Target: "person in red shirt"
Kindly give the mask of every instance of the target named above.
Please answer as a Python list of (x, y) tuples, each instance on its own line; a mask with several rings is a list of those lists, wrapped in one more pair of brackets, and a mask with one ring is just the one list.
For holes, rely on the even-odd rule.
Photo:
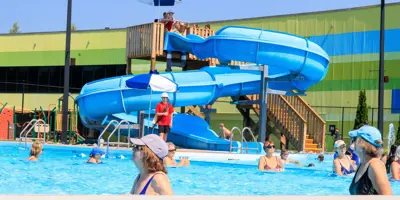
[(156, 122), (158, 125), (160, 137), (165, 141), (167, 141), (167, 136), (172, 126), (172, 117), (174, 110), (173, 106), (168, 102), (169, 98), (167, 93), (162, 93), (161, 97), (162, 99), (163, 100), (156, 105), (156, 112), (157, 120)]

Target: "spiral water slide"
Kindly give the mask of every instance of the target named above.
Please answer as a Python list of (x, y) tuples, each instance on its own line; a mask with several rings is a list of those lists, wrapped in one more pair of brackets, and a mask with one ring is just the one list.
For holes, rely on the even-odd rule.
[[(210, 58), (218, 58), (221, 63), (227, 63), (232, 60), (264, 65), (268, 65), (268, 89), (282, 91), (296, 91), (303, 93), (311, 86), (321, 81), (327, 75), (329, 60), (329, 56), (320, 46), (304, 38), (284, 33), (253, 28), (228, 26), (217, 31), (215, 35), (205, 39), (195, 35), (188, 35), (184, 37), (178, 34), (170, 32), (166, 34), (164, 48), (167, 52), (176, 51), (190, 53), (201, 59)], [(245, 70), (227, 66), (210, 67), (197, 70), (178, 72), (168, 72), (160, 74), (178, 83), (178, 91), (169, 94), (171, 103), (176, 107), (196, 105), (206, 105), (213, 102), (220, 97), (237, 97), (252, 94), (258, 94), (260, 89), (261, 71)], [(81, 120), (85, 126), (90, 127), (98, 122), (107, 123), (113, 119), (120, 120), (124, 119), (133, 123), (137, 123), (137, 111), (149, 109), (149, 101), (153, 110), (160, 99), (160, 93), (147, 90), (138, 90), (127, 87), (125, 81), (136, 75), (127, 75), (99, 80), (88, 83), (83, 87), (80, 94), (76, 99), (79, 106)], [(175, 114), (173, 121), (173, 126), (167, 139), (182, 147), (208, 150), (229, 151), (230, 147), (230, 142), (219, 137), (204, 120), (198, 117), (185, 114)], [(262, 148), (261, 143), (249, 143), (249, 147), (257, 147), (261, 152)], [(242, 146), (241, 142), (236, 141), (231, 145), (236, 148)], [(146, 120), (144, 125), (149, 126), (151, 121)]]

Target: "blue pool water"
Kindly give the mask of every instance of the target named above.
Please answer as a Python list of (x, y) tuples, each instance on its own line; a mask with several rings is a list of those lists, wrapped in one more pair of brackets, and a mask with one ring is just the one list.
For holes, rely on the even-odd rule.
[[(124, 155), (126, 159), (109, 158), (103, 160), (104, 164), (97, 165), (85, 164), (87, 158), (77, 157), (76, 154), (82, 153), (88, 155), (90, 149), (75, 147), (57, 147), (48, 145), (44, 145), (44, 151), (38, 163), (25, 162), (29, 151), (19, 147), (14, 143), (0, 142), (0, 194), (123, 194), (128, 193), (138, 172), (130, 159), (131, 151), (112, 151), (117, 155)], [(193, 195), (197, 194), (204, 195), (348, 195), (348, 187), (353, 177), (331, 177), (331, 162), (331, 157), (326, 163), (316, 164), (316, 168), (307, 168), (288, 165), (285, 172), (276, 174), (256, 172), (256, 161), (250, 165), (245, 164), (198, 162), (192, 160), (191, 167), (167, 169), (175, 195)], [(300, 160), (304, 163), (315, 163), (315, 155), (305, 156)], [(400, 194), (400, 182), (391, 182), (394, 194)]]

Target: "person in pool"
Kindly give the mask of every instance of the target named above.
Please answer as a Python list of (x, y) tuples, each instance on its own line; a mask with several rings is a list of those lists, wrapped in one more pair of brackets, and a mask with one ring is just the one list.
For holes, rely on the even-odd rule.
[(42, 144), (40, 142), (37, 142), (33, 143), (31, 147), (30, 152), (28, 159), (30, 161), (37, 161), (43, 150)]
[(392, 145), (390, 149), (389, 156), (388, 154), (387, 159), (385, 163), (384, 161), (387, 173), (388, 174), (392, 173), (391, 172), (391, 165), (396, 159), (396, 155), (397, 147), (399, 146), (395, 145)]
[(395, 154), (395, 158), (392, 162), (390, 166), (391, 172), (391, 178), (395, 180), (400, 180), (400, 147), (399, 145), (396, 149)]
[(274, 156), (273, 154), (275, 151), (275, 146), (273, 142), (271, 141), (266, 141), (263, 147), (266, 154), (265, 156), (261, 156), (259, 160), (258, 167), (259, 170), (262, 171), (274, 171), (278, 172), (283, 171), (284, 167), (278, 156)]
[(319, 154), (317, 158), (317, 159), (320, 163), (324, 161), (324, 155), (323, 154)]
[(179, 164), (176, 161), (174, 157), (175, 155), (176, 149), (175, 145), (171, 142), (168, 142), (168, 154), (164, 159), (164, 163), (166, 166), (173, 167), (189, 166), (190, 165), (190, 161), (186, 158), (182, 158)]
[(379, 157), (383, 154), (382, 140), (382, 136), (379, 130), (374, 127), (367, 125), (365, 125), (360, 128), (349, 132), (349, 136), (351, 137), (354, 142), (355, 146), (355, 151), (360, 159), (360, 164), (349, 187), (349, 193), (352, 195), (392, 195), (392, 190), (386, 172), (385, 166)]
[(157, 135), (153, 134), (149, 134), (139, 139), (135, 138), (130, 139), (133, 144), (132, 160), (135, 165), (139, 171), (139, 173), (134, 182), (130, 193), (140, 195), (173, 195), (171, 184), (167, 175), (167, 171), (166, 167), (163, 162), (163, 159), (167, 156), (168, 152), (168, 146), (164, 140)]
[(294, 163), (300, 166), (301, 166), (303, 165), (299, 162), (300, 161), (294, 160), (288, 157), (289, 156), (289, 152), (286, 150), (282, 150), (280, 156), (281, 156), (281, 160), (280, 158), (282, 165), (290, 163)]
[(347, 175), (354, 173), (356, 168), (355, 165), (354, 161), (351, 160), (350, 156), (346, 155), (346, 145), (344, 141), (343, 140), (339, 140), (335, 142), (334, 147), (336, 154), (337, 152), (337, 156), (333, 161), (333, 172), (340, 176)]
[(89, 160), (88, 158), (87, 163), (97, 164), (101, 163), (101, 156), (103, 156), (105, 154), (100, 148), (96, 147), (97, 148), (93, 148), (89, 155)]

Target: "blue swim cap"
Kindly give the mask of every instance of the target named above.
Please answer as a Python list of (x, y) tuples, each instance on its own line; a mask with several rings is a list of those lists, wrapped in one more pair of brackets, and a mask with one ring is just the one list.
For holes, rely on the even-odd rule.
[(105, 154), (100, 148), (96, 147), (95, 149), (94, 147), (90, 153), (90, 156), (94, 156), (98, 154), (100, 155), (104, 155)]
[(381, 134), (379, 130), (372, 126), (366, 125), (365, 125), (360, 128), (356, 130), (352, 131), (349, 132), (349, 136), (353, 138), (358, 137), (364, 138), (363, 139), (376, 147), (382, 147), (382, 145), (376, 142), (382, 140), (382, 138)]

